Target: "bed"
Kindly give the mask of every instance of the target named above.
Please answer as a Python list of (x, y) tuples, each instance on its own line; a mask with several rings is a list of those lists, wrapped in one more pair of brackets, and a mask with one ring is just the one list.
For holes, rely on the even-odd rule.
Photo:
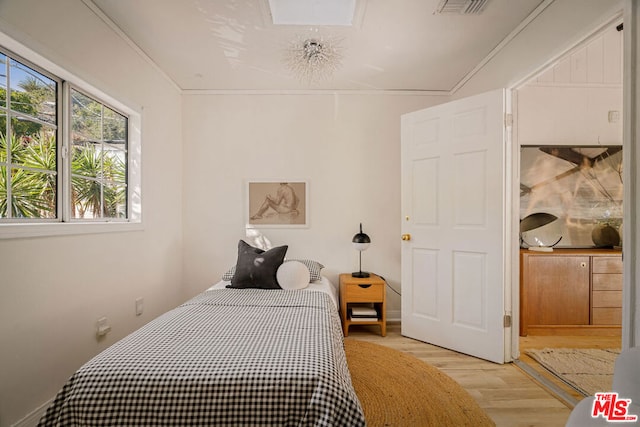
[(229, 289), (230, 282), (221, 281), (204, 292), (161, 316), (102, 352), (79, 369), (62, 388), (40, 421), (40, 426), (155, 426), (267, 426), (354, 426), (365, 425), (362, 409), (352, 385), (344, 351), (342, 331), (337, 311), (337, 293), (332, 283), (323, 277), (300, 290), (280, 289)]

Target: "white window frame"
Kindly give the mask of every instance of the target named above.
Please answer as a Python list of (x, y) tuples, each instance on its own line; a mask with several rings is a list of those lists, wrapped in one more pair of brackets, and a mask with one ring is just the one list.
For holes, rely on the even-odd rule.
[[(37, 222), (31, 220), (23, 222), (0, 222), (0, 239), (30, 238), (36, 237), (132, 231), (143, 229), (142, 216), (142, 192), (141, 147), (142, 143), (141, 130), (142, 121), (140, 112), (94, 87), (0, 31), (0, 45), (22, 58), (62, 80), (61, 91), (62, 115), (58, 125), (63, 130), (58, 145), (58, 161), (63, 163), (60, 174), (62, 185), (58, 185), (58, 219), (53, 222), (49, 219)], [(105, 218), (98, 220), (83, 221), (69, 218), (70, 202), (70, 165), (67, 155), (70, 151), (70, 122), (71, 118), (70, 87), (77, 89), (128, 116), (127, 199), (128, 219), (112, 218)]]

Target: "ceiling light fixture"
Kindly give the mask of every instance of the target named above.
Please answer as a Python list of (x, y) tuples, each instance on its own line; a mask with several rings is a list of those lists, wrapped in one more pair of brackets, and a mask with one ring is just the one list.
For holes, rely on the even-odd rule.
[(306, 37), (300, 36), (289, 45), (285, 52), (285, 62), (288, 68), (302, 81), (308, 84), (312, 84), (331, 77), (336, 70), (340, 67), (342, 58), (341, 47), (337, 39), (329, 38), (316, 34), (310, 37)]

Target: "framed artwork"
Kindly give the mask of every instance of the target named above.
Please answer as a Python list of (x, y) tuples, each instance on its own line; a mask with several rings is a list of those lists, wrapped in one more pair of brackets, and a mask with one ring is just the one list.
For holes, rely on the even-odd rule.
[(618, 231), (622, 225), (623, 191), (622, 172), (623, 146), (521, 146), (520, 220), (532, 214), (554, 215), (557, 219), (547, 227), (553, 234), (561, 238), (556, 247), (586, 248), (598, 246), (593, 239), (594, 229), (606, 225)]
[(283, 181), (251, 181), (247, 183), (247, 201), (245, 210), (246, 222), (249, 226), (257, 227), (286, 228), (305, 228), (309, 226), (309, 212), (308, 208), (309, 192), (308, 181)]

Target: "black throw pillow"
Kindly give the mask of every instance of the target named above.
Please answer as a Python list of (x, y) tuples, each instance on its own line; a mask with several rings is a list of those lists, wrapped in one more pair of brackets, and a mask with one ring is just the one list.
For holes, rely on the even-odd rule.
[(287, 245), (276, 247), (266, 251), (251, 246), (241, 239), (238, 244), (238, 255), (235, 274), (227, 288), (239, 288), (280, 289), (276, 276), (279, 266), (283, 263), (288, 247)]

